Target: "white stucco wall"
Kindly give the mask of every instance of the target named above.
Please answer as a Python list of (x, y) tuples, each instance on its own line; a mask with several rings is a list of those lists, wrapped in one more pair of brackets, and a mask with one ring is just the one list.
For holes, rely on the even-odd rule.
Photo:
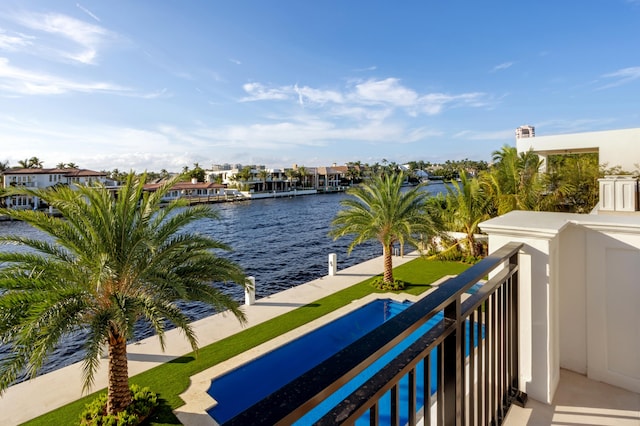
[(637, 307), (640, 300), (640, 216), (588, 215), (536, 212), (512, 212), (503, 216), (481, 223), (481, 229), (489, 234), (489, 249), (491, 253), (512, 240), (525, 243), (520, 255), (520, 369), (521, 389), (537, 400), (551, 404), (558, 382), (560, 366), (585, 375), (591, 378), (640, 393), (640, 311)]
[(586, 234), (584, 228), (571, 223), (560, 235), (560, 251), (559, 262), (561, 266), (559, 270), (559, 295), (561, 308), (559, 311), (560, 331), (560, 367), (568, 369), (583, 374), (587, 374), (587, 345), (586, 320), (587, 316), (586, 307)]
[(599, 164), (605, 164), (609, 167), (621, 166), (623, 170), (631, 172), (639, 168), (640, 160), (640, 128), (626, 129), (568, 134), (541, 136), (517, 139), (516, 146), (519, 153), (531, 149), (544, 155), (548, 153), (559, 153), (575, 151), (579, 152), (590, 151), (599, 151)]

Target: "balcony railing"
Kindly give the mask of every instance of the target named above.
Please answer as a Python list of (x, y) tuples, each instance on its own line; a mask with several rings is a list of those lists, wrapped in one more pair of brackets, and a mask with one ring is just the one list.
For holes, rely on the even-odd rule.
[[(511, 242), (458, 276), (444, 283), (435, 291), (352, 344), (230, 420), (224, 425), (292, 425), (373, 364), (376, 360), (413, 334), (432, 318), (439, 315), (443, 318), (347, 396), (341, 397), (328, 412), (312, 422), (319, 425), (353, 424), (363, 416), (368, 416), (370, 426), (381, 424), (380, 411), (385, 413), (384, 423), (414, 425), (421, 420), (421, 424), (456, 425), (490, 425), (501, 424), (511, 403), (526, 400), (526, 395), (518, 391), (518, 253), (523, 244)], [(381, 410), (381, 401), (390, 405)], [(492, 272), (492, 279), (484, 280)]]

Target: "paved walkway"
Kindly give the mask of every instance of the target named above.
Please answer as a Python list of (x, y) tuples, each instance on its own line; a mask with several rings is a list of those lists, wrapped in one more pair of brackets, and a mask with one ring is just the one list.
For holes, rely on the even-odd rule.
[[(0, 397), (0, 425), (15, 425), (26, 421), (76, 400), (82, 397), (82, 363), (77, 363), (41, 376), (33, 380), (12, 386)], [(254, 305), (244, 307), (248, 322), (247, 327), (253, 326), (302, 306), (381, 273), (383, 269), (382, 256), (339, 271), (336, 275), (323, 277), (307, 283), (258, 300)], [(164, 353), (160, 348), (158, 338), (151, 337), (128, 346), (129, 372), (132, 376), (188, 353), (192, 351), (187, 340), (176, 329), (166, 333), (166, 343)], [(233, 315), (223, 313), (214, 315), (194, 322), (193, 327), (201, 347), (205, 346), (243, 330)], [(102, 358), (100, 367), (96, 374), (93, 390), (104, 389), (107, 384), (107, 360)], [(394, 267), (416, 258), (417, 252), (401, 257), (394, 257)], [(256, 283), (258, 289), (261, 283)]]

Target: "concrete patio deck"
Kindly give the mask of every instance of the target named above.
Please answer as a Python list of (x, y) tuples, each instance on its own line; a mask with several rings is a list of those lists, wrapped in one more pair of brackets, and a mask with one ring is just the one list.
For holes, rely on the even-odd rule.
[(545, 426), (556, 425), (560, 426), (583, 425), (640, 426), (640, 394), (635, 393), (597, 381), (591, 380), (584, 376), (561, 368), (559, 385), (551, 405), (546, 404), (530, 399), (524, 408), (512, 406), (504, 422), (504, 426)]
[[(82, 363), (77, 363), (10, 387), (0, 398), (0, 424), (4, 426), (19, 424), (76, 400), (82, 397)], [(307, 304), (381, 273), (383, 269), (383, 258), (379, 257), (339, 271), (334, 276), (326, 276), (258, 300), (254, 305), (243, 307), (248, 321), (246, 327), (253, 326)], [(161, 350), (157, 337), (151, 337), (132, 344), (128, 346), (129, 370), (130, 377), (193, 351), (188, 342), (177, 329), (166, 332), (166, 343), (165, 352)], [(233, 315), (221, 313), (199, 320), (192, 324), (201, 348), (244, 329)], [(103, 358), (95, 378), (94, 391), (105, 388), (107, 384), (107, 360)], [(394, 267), (415, 259), (419, 254), (411, 253), (402, 257), (394, 256)], [(259, 291), (260, 282), (255, 283)]]

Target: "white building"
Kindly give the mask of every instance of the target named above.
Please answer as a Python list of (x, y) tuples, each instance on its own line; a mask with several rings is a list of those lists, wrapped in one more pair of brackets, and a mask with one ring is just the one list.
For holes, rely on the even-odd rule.
[[(209, 182), (198, 182), (195, 178), (187, 182), (179, 182), (175, 184), (163, 199), (166, 201), (170, 201), (181, 198), (185, 198), (194, 202), (208, 202), (219, 201), (237, 198), (238, 194), (236, 190), (232, 189), (227, 189), (226, 185)], [(155, 192), (163, 183), (151, 183), (144, 186), (145, 191)]]
[[(532, 150), (544, 160), (550, 155), (596, 152), (599, 157), (599, 164), (604, 165), (609, 168), (619, 166), (623, 171), (632, 172), (640, 170), (640, 128), (625, 129), (578, 133), (543, 136), (535, 136), (535, 127), (527, 125), (519, 127), (516, 131), (516, 145), (518, 153)], [(546, 169), (546, 160), (542, 166)]]
[[(89, 185), (98, 182), (107, 185), (114, 185), (115, 183), (108, 179), (106, 173), (83, 169), (72, 168), (68, 169), (48, 168), (17, 168), (6, 170), (3, 174), (3, 188), (22, 186), (30, 188), (45, 188), (57, 185)], [(6, 197), (5, 202), (6, 206), (10, 208), (21, 209), (36, 209), (41, 207), (40, 201), (37, 197), (25, 196), (12, 196)]]

